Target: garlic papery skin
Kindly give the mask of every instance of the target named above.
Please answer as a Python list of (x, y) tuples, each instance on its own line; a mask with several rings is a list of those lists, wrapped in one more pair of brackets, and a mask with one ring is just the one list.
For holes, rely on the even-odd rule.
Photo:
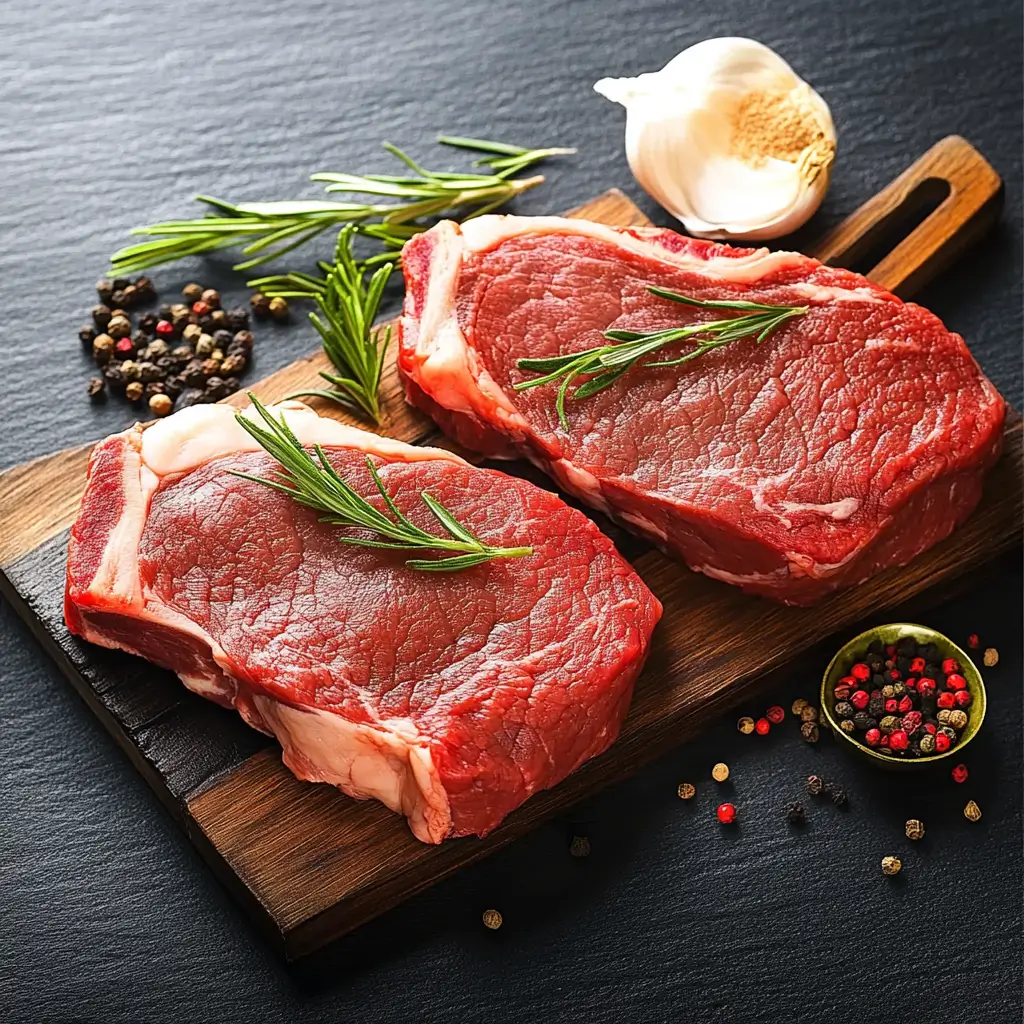
[(775, 51), (753, 40), (737, 37), (708, 39), (681, 52), (660, 71), (629, 78), (600, 80), (593, 88), (602, 95), (627, 107), (626, 150), (630, 167), (639, 184), (694, 235), (708, 238), (755, 240), (777, 238), (798, 228), (816, 211), (828, 187), (836, 140), (831, 112), (823, 99)]

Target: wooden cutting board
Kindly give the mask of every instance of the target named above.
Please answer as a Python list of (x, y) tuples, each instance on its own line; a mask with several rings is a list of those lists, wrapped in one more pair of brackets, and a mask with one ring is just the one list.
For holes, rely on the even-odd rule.
[[(804, 610), (777, 606), (691, 572), (602, 520), (666, 609), (621, 737), (605, 755), (590, 762), (558, 787), (533, 797), (486, 840), (460, 839), (433, 848), (415, 841), (402, 819), (375, 802), (355, 802), (330, 787), (299, 782), (281, 763), (277, 746), (232, 714), (186, 691), (174, 676), (128, 655), (93, 647), (69, 635), (61, 612), (67, 532), (83, 490), (89, 446), (74, 448), (10, 470), (0, 478), (0, 586), (80, 693), (153, 787), (212, 867), (289, 959), (301, 957), (461, 867), (485, 855), (664, 752), (813, 646), (865, 617), (951, 582), (1019, 543), (1021, 507), (1021, 419), (1014, 412), (1006, 430), (1006, 454), (990, 476), (982, 504), (963, 528), (914, 562)], [(980, 155), (961, 138), (943, 140), (825, 239), (814, 253), (828, 262), (855, 269), (906, 296), (950, 263), (996, 219), (1002, 182)], [(404, 404), (393, 362), (384, 376), (384, 433), (415, 443), (439, 441), (432, 423)], [(267, 403), (315, 383), (325, 360), (319, 351), (254, 385), (253, 390)], [(615, 225), (647, 224), (641, 212), (622, 194), (612, 190), (571, 214)], [(333, 403), (319, 411), (346, 419)]]

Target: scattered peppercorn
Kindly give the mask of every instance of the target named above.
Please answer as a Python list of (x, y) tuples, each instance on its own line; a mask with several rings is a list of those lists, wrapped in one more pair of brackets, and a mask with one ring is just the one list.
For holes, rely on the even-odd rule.
[(86, 349), (91, 350), (93, 342), (97, 335), (97, 332), (92, 325), (84, 325), (79, 329), (78, 336), (80, 341)]
[(270, 316), (270, 299), (261, 293), (252, 293), (250, 300), (250, 307), (254, 316), (258, 319), (265, 319)]
[(835, 715), (844, 720), (852, 717), (855, 712), (854, 706), (850, 702), (842, 701), (835, 704)]
[(717, 809), (716, 814), (720, 822), (724, 824), (731, 824), (735, 822), (737, 814), (735, 806), (730, 803), (722, 803)]
[(101, 366), (109, 362), (112, 356), (114, 348), (114, 339), (106, 334), (99, 334), (94, 339), (92, 345), (92, 352), (95, 362)]
[(984, 667), (994, 667), (998, 664), (999, 658), (998, 650), (995, 648), (988, 648), (984, 651), (983, 660)]
[(241, 307), (237, 307), (227, 311), (225, 315), (226, 321), (226, 328), (233, 333), (249, 330), (250, 322), (250, 317), (248, 311)]
[(105, 331), (112, 317), (111, 311), (106, 305), (97, 305), (92, 309), (91, 314), (94, 323), (100, 331)]
[(781, 724), (785, 719), (785, 711), (781, 706), (773, 705), (767, 709), (765, 715), (772, 724)]
[(843, 719), (840, 723), (840, 729), (847, 734), (853, 734), (856, 730), (856, 726), (852, 719)]
[(817, 743), (820, 737), (819, 727), (816, 722), (810, 721), (804, 721), (801, 726), (801, 734), (804, 740), (810, 743)]
[(902, 868), (902, 864), (899, 858), (892, 856), (887, 856), (882, 858), (881, 865), (881, 869), (884, 875), (889, 876), (894, 876), (899, 874)]
[(739, 718), (737, 725), (738, 730), (744, 735), (748, 735), (754, 732), (755, 728), (755, 724), (753, 718), (747, 716)]
[(270, 300), (268, 310), (272, 319), (279, 322), (283, 322), (287, 320), (289, 316), (289, 307), (286, 299), (279, 296)]
[(571, 856), (575, 858), (583, 858), (588, 857), (591, 851), (589, 838), (580, 836), (574, 836), (571, 842), (569, 851)]
[(144, 386), (139, 380), (134, 380), (127, 384), (125, 391), (125, 395), (128, 400), (132, 402), (136, 402), (142, 398), (144, 394)]
[(905, 833), (908, 839), (916, 841), (925, 837), (925, 827), (922, 821), (915, 819), (909, 819), (905, 825)]
[(677, 794), (680, 799), (687, 800), (692, 799), (696, 792), (695, 788), (691, 783), (683, 782), (678, 785)]
[(937, 748), (935, 736), (930, 733), (925, 733), (921, 738), (919, 744), (919, 749), (922, 754), (927, 756), (936, 752)]
[(502, 926), (503, 920), (502, 914), (498, 911), (494, 909), (488, 909), (483, 912), (482, 918), (483, 924), (490, 930), (497, 930)]
[(952, 770), (952, 778), (955, 783), (961, 784), (967, 781), (969, 773), (966, 765), (962, 763), (955, 766)]
[(112, 296), (114, 289), (113, 283), (108, 279), (102, 279), (97, 282), (95, 287), (101, 302), (108, 303)]
[(982, 813), (980, 808), (974, 800), (969, 800), (964, 809), (964, 814), (967, 819), (973, 822), (980, 820)]
[(816, 796), (821, 794), (824, 790), (824, 784), (822, 779), (816, 775), (812, 775), (807, 778), (806, 785), (807, 792), (811, 795)]
[(817, 722), (818, 718), (818, 709), (809, 704), (801, 710), (800, 715), (801, 719), (804, 723)]
[(240, 354), (232, 354), (225, 357), (221, 365), (220, 372), (225, 375), (230, 376), (243, 372), (247, 364), (247, 360), (245, 356)]
[(87, 392), (90, 399), (97, 402), (106, 399), (106, 381), (101, 377), (94, 376), (89, 379), (87, 388)]
[(808, 701), (802, 698), (798, 698), (791, 704), (791, 713), (794, 715), (799, 717), (804, 708), (808, 706)]
[(980, 642), (979, 638), (977, 634), (971, 634), (968, 638), (968, 644), (969, 648), (974, 649), (978, 649)]
[(106, 333), (116, 340), (131, 335), (132, 327), (130, 320), (125, 316), (111, 316), (106, 326)]
[(792, 824), (797, 825), (805, 824), (806, 816), (804, 805), (798, 801), (792, 801), (786, 804), (785, 812), (787, 820)]
[(755, 722), (755, 730), (758, 735), (766, 735), (770, 732), (771, 724), (767, 718), (761, 717)]
[(729, 776), (729, 769), (726, 764), (721, 762), (714, 765), (712, 771), (712, 776), (715, 781), (721, 783), (726, 781)]

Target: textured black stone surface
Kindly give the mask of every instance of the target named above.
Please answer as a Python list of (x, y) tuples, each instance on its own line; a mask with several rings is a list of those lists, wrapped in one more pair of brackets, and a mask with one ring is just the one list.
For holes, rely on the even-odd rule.
[[(1009, 1022), (1021, 1019), (1021, 573), (1015, 566), (980, 575), (975, 590), (927, 618), (957, 638), (976, 630), (1003, 655), (989, 675), (992, 717), (967, 756), (972, 780), (958, 788), (944, 775), (905, 783), (850, 761), (831, 743), (803, 746), (791, 720), (764, 742), (738, 736), (732, 718), (642, 774), (366, 927), (301, 969), (287, 970), (260, 942), (142, 781), (6, 604), (0, 605), (0, 1018), (6, 1021), (438, 1021), (442, 1020), (933, 1021)], [(980, 147), (1007, 181), (1007, 209), (999, 230), (920, 297), (966, 337), (988, 373), (1013, 403), (1021, 405), (1021, 12), (1019, 3), (799, 2), (570, 2), (222, 3), (131, 4), (103, 0), (4, 6), (0, 50), (0, 238), (1, 466), (118, 429), (130, 419), (123, 406), (90, 407), (82, 395), (88, 368), (74, 338), (107, 255), (133, 224), (186, 212), (183, 197), (201, 189), (235, 199), (313, 193), (302, 181), (310, 170), (386, 168), (375, 146), (384, 138), (440, 160), (429, 140), (443, 130), (537, 143), (574, 142), (582, 152), (519, 206), (526, 213), (570, 207), (611, 185), (624, 186), (656, 220), (671, 223), (633, 187), (621, 150), (622, 115), (589, 89), (598, 76), (655, 69), (685, 45), (714, 34), (748, 34), (778, 48), (829, 100), (842, 137), (834, 182), (815, 229), (837, 222), (942, 135), (958, 131)], [(781, 812), (810, 770), (842, 780), (852, 795), (849, 812), (813, 803), (806, 831), (792, 833)], [(263, 335), (257, 372), (269, 372), (312, 347), (311, 332), (298, 326)], [(740, 826), (723, 832), (712, 814), (722, 795), (708, 775), (715, 760), (730, 762)], [(165, 293), (199, 272), (184, 266), (156, 272)], [(901, 855), (905, 874), (891, 884), (877, 870), (884, 853)], [(569, 859), (565, 839), (572, 832), (591, 837), (588, 860)], [(921, 815), (930, 829), (920, 845), (903, 838), (902, 822)], [(505, 913), (502, 931), (485, 933), (478, 916), (489, 905)], [(811, 675), (794, 679), (779, 698), (814, 695)], [(984, 819), (971, 826), (959, 812), (969, 796), (982, 804)], [(200, 275), (230, 290), (226, 259)], [(673, 795), (683, 777), (699, 784), (691, 806)]]

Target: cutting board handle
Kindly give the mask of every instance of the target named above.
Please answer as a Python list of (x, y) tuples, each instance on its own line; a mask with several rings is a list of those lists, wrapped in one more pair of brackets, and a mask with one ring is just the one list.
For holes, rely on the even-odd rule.
[(812, 251), (824, 263), (860, 270), (871, 280), (902, 296), (909, 296), (951, 264), (991, 226), (1000, 213), (1003, 195), (1003, 181), (981, 154), (964, 138), (954, 135), (941, 139), (911, 166), (826, 236)]

